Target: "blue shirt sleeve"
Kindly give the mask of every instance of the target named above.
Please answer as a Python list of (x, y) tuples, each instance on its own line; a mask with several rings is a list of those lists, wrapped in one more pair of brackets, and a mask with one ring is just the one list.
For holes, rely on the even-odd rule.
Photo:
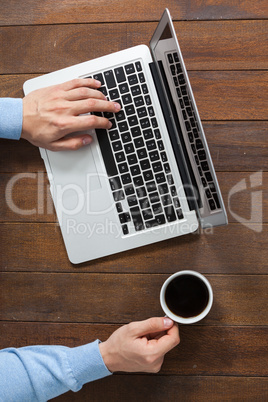
[(0, 350), (0, 401), (18, 401), (23, 402), (46, 401), (70, 390), (75, 391), (80, 390), (85, 383), (99, 379), (112, 374), (105, 365), (98, 346), (100, 340), (96, 340), (95, 342), (85, 345), (73, 348), (61, 346), (34, 346), (19, 348), (11, 348)]
[(4, 138), (18, 140), (20, 139), (22, 129), (23, 113), (23, 103), (22, 99), (16, 98), (0, 98), (0, 138)]

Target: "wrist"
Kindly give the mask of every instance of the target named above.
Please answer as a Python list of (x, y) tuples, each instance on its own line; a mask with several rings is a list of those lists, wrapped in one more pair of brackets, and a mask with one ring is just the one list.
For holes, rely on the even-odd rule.
[(102, 341), (99, 345), (99, 349), (103, 360), (105, 365), (110, 372), (113, 373), (116, 371), (119, 371), (116, 369), (116, 365), (114, 363), (114, 358), (112, 354), (109, 349), (109, 346), (107, 345), (107, 341), (103, 342)]

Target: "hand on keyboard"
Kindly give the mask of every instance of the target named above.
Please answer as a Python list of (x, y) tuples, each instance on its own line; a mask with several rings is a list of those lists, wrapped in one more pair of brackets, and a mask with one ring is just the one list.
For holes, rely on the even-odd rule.
[(34, 145), (54, 151), (78, 149), (92, 141), (92, 137), (87, 134), (82, 134), (66, 137), (66, 135), (95, 128), (108, 129), (112, 126), (106, 117), (85, 114), (92, 112), (102, 112), (115, 113), (119, 111), (121, 107), (118, 103), (107, 101), (106, 97), (97, 89), (101, 86), (101, 82), (91, 78), (87, 79), (77, 79), (53, 86), (34, 91), (23, 98), (23, 124), (21, 137), (26, 139)]

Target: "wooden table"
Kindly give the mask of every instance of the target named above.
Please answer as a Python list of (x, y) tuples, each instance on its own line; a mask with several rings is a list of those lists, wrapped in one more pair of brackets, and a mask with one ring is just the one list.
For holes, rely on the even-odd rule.
[[(0, 243), (1, 278), (0, 287), (0, 348), (17, 347), (33, 344), (58, 344), (74, 346), (92, 341), (97, 338), (104, 340), (121, 324), (162, 314), (159, 302), (159, 291), (164, 280), (175, 271), (190, 268), (205, 274), (213, 286), (215, 301), (209, 316), (199, 324), (180, 327), (181, 344), (167, 355), (161, 371), (158, 375), (120, 374), (86, 385), (78, 394), (68, 393), (55, 400), (62, 401), (268, 401), (267, 323), (267, 260), (267, 177), (268, 173), (267, 142), (267, 30), (268, 2), (263, 0), (236, 2), (232, 0), (213, 1), (209, 0), (180, 1), (168, 0), (164, 3), (154, 0), (94, 1), (82, 0), (6, 1), (0, 1), (0, 97), (22, 97), (22, 84), (28, 78), (142, 43), (148, 43), (165, 6), (170, 8), (184, 57), (228, 212), (229, 226), (216, 228), (212, 232), (189, 235), (77, 266), (68, 261), (47, 188), (48, 182), (38, 150), (24, 140), (17, 142), (1, 140), (0, 179), (1, 198)], [(27, 215), (12, 211), (7, 204), (12, 199), (16, 207), (28, 211)]]

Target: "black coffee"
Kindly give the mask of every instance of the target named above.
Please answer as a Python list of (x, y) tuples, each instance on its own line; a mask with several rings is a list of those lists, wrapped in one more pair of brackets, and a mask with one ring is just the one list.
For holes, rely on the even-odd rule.
[(197, 277), (189, 274), (186, 274), (175, 277), (168, 285), (166, 289), (165, 296), (165, 300), (168, 307), (171, 312), (176, 315), (181, 317), (186, 318), (194, 317), (200, 314), (206, 307), (208, 303), (209, 299), (209, 293), (207, 288), (203, 281)]

